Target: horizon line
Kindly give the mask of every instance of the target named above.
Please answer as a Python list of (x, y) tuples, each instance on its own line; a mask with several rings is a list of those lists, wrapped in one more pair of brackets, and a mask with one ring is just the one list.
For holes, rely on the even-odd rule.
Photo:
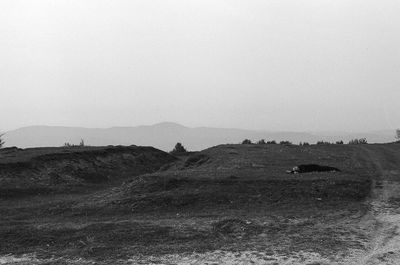
[(258, 132), (283, 133), (337, 133), (355, 134), (362, 133), (374, 133), (391, 130), (396, 131), (397, 128), (384, 128), (362, 131), (323, 130), (306, 131), (286, 130), (277, 130), (259, 129), (255, 129), (232, 127), (226, 127), (200, 126), (190, 127), (177, 122), (166, 121), (152, 124), (132, 125), (129, 126), (125, 125), (118, 126), (100, 127), (94, 127), (78, 126), (74, 125), (70, 126), (66, 125), (45, 125), (47, 124), (29, 125), (20, 127), (13, 129), (1, 131), (0, 132), (5, 134), (18, 130), (26, 128), (41, 127), (65, 128), (69, 128), (95, 130), (105, 130), (117, 128), (128, 128), (151, 127), (163, 125), (173, 125), (187, 129), (217, 129), (234, 130), (238, 130)]

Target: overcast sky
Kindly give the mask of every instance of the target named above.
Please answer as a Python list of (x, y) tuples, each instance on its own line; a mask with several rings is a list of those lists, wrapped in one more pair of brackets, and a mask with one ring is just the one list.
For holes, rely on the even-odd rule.
[(193, 0), (129, 0), (125, 1), (77, 0), (64, 1), (60, 0), (0, 0), (0, 131), (31, 125), (57, 125), (94, 127), (131, 126), (168, 121), (173, 121), (189, 126), (232, 127), (254, 129), (303, 131), (320, 131), (331, 130), (360, 131), (400, 127), (400, 1), (396, 0)]

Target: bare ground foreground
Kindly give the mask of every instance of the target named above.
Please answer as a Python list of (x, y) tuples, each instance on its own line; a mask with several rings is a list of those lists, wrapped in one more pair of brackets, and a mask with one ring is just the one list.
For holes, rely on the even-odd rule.
[[(151, 147), (87, 147), (31, 149), (5, 149), (0, 151), (0, 264), (239, 264), (400, 264), (400, 144), (293, 146), (275, 145), (221, 145), (196, 153), (175, 157)], [(288, 175), (284, 172), (297, 164), (312, 163), (337, 167), (341, 172), (312, 173)]]

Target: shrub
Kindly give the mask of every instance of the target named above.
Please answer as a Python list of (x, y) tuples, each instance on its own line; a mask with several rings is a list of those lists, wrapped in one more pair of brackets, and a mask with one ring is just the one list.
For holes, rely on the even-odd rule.
[(83, 140), (82, 138), (79, 144), (79, 145), (68, 143), (70, 142), (65, 142), (64, 145), (64, 147), (81, 147), (85, 146), (84, 138)]
[(263, 139), (262, 139), (258, 141), (257, 144), (262, 145), (266, 144), (265, 140)]
[(278, 143), (274, 140), (270, 141), (267, 141), (266, 145), (267, 144), (276, 144)]
[(397, 129), (396, 132), (395, 138), (397, 143), (400, 143), (400, 129)]
[(182, 154), (187, 152), (187, 151), (183, 145), (179, 142), (178, 142), (175, 146), (173, 150), (169, 153), (174, 154)]
[(345, 143), (341, 140), (340, 141), (336, 141), (336, 144), (340, 145)]
[(5, 143), (3, 139), (2, 139), (4, 135), (5, 134), (0, 134), (0, 148), (2, 148)]
[(299, 145), (302, 146), (308, 146), (311, 145), (307, 142), (300, 142)]
[(242, 141), (242, 144), (252, 144), (251, 140), (247, 139), (246, 139)]
[(367, 144), (367, 142), (366, 138), (361, 138), (359, 139), (353, 139), (348, 142), (348, 144), (352, 145), (357, 144)]
[(359, 140), (359, 144), (367, 144), (368, 143), (366, 139), (367, 138), (362, 138), (360, 139)]
[(292, 145), (292, 142), (288, 141), (280, 141), (280, 143), (278, 144), (283, 145)]
[(349, 145), (354, 144), (358, 144), (358, 139), (353, 139), (348, 142)]
[(329, 145), (332, 143), (325, 141), (319, 141), (315, 144), (320, 145)]

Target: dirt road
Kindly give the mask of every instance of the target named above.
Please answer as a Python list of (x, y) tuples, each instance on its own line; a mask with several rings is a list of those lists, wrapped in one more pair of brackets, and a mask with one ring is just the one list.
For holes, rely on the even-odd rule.
[[(379, 176), (374, 182), (371, 197), (369, 201), (370, 206), (370, 212), (368, 215), (376, 220), (376, 228), (367, 251), (356, 256), (356, 257), (345, 259), (344, 264), (349, 264), (372, 265), (378, 264), (383, 265), (400, 264), (400, 175), (400, 171), (396, 169), (399, 166), (395, 164), (397, 160), (392, 153), (388, 153), (386, 149), (382, 149), (377, 152), (367, 148), (363, 148), (363, 153), (371, 163), (376, 172)], [(381, 163), (383, 161), (387, 162), (385, 164)]]
[[(373, 238), (369, 251), (360, 257), (360, 261), (354, 264), (363, 264), (367, 265), (378, 264), (387, 265), (391, 264), (395, 265), (400, 263), (400, 211), (398, 207), (400, 200), (400, 183), (398, 182), (386, 180), (383, 180), (376, 183), (376, 197), (371, 200), (371, 212), (378, 222), (377, 229)], [(387, 172), (392, 175), (393, 173)]]

